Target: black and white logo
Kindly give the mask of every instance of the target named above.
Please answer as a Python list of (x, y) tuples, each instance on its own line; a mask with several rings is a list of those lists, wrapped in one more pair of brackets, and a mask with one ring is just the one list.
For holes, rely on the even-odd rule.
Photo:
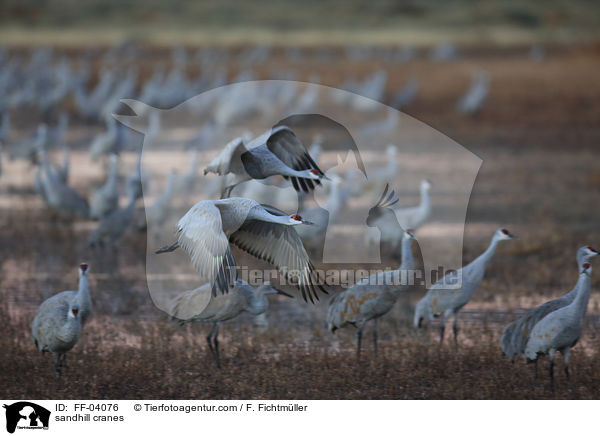
[(43, 407), (31, 402), (21, 401), (8, 405), (4, 405), (6, 417), (6, 428), (9, 433), (14, 433), (16, 429), (48, 429), (50, 416), (51, 412)]

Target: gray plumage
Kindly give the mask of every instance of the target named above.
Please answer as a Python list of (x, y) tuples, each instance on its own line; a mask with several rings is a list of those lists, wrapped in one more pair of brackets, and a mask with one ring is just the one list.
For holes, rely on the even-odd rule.
[(85, 219), (89, 217), (89, 207), (86, 199), (81, 196), (73, 189), (61, 181), (59, 176), (51, 166), (45, 148), (41, 147), (42, 161), (43, 169), (36, 174), (36, 185), (42, 192), (42, 196), (48, 205), (58, 213), (65, 216), (73, 216)]
[(108, 176), (104, 184), (93, 193), (90, 202), (90, 217), (96, 219), (100, 219), (110, 214), (114, 211), (118, 209), (119, 197), (117, 186), (118, 172), (118, 156), (112, 153), (109, 159), (109, 169)]
[(61, 368), (64, 363), (66, 352), (73, 348), (79, 338), (81, 331), (91, 314), (92, 309), (88, 283), (89, 268), (87, 264), (83, 263), (79, 266), (79, 287), (77, 291), (64, 291), (49, 298), (40, 305), (32, 324), (32, 333), (37, 349), (42, 352), (52, 352), (55, 358), (55, 370), (58, 378), (61, 374)]
[(97, 135), (93, 140), (90, 146), (90, 153), (93, 160), (97, 160), (99, 157), (113, 153), (117, 154), (123, 149), (125, 140), (124, 135), (124, 126), (111, 117), (107, 117), (108, 130)]
[(422, 299), (416, 305), (414, 317), (414, 327), (420, 327), (423, 320), (428, 321), (441, 316), (440, 337), (440, 345), (444, 336), (446, 318), (454, 314), (453, 330), (455, 343), (457, 343), (458, 325), (458, 313), (470, 300), (479, 286), (484, 276), (486, 267), (496, 250), (498, 241), (517, 238), (505, 229), (501, 228), (494, 233), (490, 244), (486, 251), (470, 263), (459, 270), (449, 273), (433, 285)]
[(576, 289), (576, 294), (573, 300), (567, 305), (549, 314), (537, 323), (534, 327), (528, 340), (524, 353), (528, 360), (537, 362), (538, 357), (548, 354), (550, 362), (549, 371), (552, 387), (554, 380), (554, 357), (557, 350), (564, 355), (565, 373), (569, 378), (568, 362), (571, 348), (576, 345), (581, 335), (590, 293), (590, 284), (592, 269), (590, 263), (583, 263)]
[(374, 320), (373, 340), (374, 344), (374, 353), (377, 354), (377, 319), (389, 312), (402, 292), (406, 291), (410, 286), (408, 282), (408, 275), (414, 268), (411, 246), (414, 236), (410, 230), (404, 233), (402, 240), (402, 262), (398, 270), (377, 273), (356, 283), (350, 288), (338, 294), (331, 300), (327, 315), (328, 330), (332, 332), (348, 325), (353, 325), (358, 328), (357, 335), (357, 355), (360, 356), (362, 333), (366, 322)]
[(116, 245), (133, 220), (135, 212), (135, 205), (136, 199), (133, 193), (129, 193), (129, 202), (127, 206), (118, 209), (103, 217), (99, 222), (97, 227), (90, 235), (88, 239), (88, 243), (90, 246), (107, 244)]
[(307, 192), (314, 189), (316, 184), (320, 184), (320, 180), (324, 174), (309, 154), (304, 146), (289, 127), (283, 126), (278, 126), (264, 133), (250, 142), (247, 146), (242, 138), (237, 138), (227, 144), (223, 151), (213, 158), (204, 171), (205, 176), (209, 171), (221, 175), (231, 174), (226, 183), (226, 188), (221, 197), (229, 196), (234, 187), (243, 182), (253, 179), (261, 180), (274, 175), (281, 175), (290, 179), (295, 190)]
[(230, 243), (253, 256), (272, 264), (288, 279), (293, 280), (300, 289), (305, 300), (318, 298), (317, 288), (326, 293), (325, 289), (320, 285), (315, 283), (314, 268), (294, 227), (303, 224), (310, 224), (297, 215), (288, 215), (270, 206), (262, 205), (251, 199), (234, 197), (220, 200), (205, 200), (197, 203), (178, 221), (176, 233), (177, 241), (156, 251), (156, 254), (170, 252), (181, 247), (187, 252), (194, 268), (207, 282), (212, 284), (214, 295), (218, 292), (227, 293), (237, 278), (236, 263), (231, 250)]
[[(503, 331), (501, 339), (501, 346), (504, 353), (512, 360), (521, 355), (525, 352), (525, 348), (532, 332), (536, 324), (547, 315), (557, 310), (570, 304), (574, 299), (577, 293), (577, 285), (571, 291), (559, 298), (549, 301), (530, 311), (525, 315), (509, 324)], [(599, 253), (589, 246), (585, 246), (578, 249), (576, 256), (579, 271), (581, 271), (583, 264), (587, 262), (591, 257), (595, 256)]]
[[(280, 290), (273, 288), (268, 281), (256, 288), (251, 287), (245, 280), (237, 279), (234, 286), (228, 294), (211, 297), (211, 284), (206, 284), (193, 290), (185, 292), (177, 296), (171, 303), (171, 312), (174, 318), (178, 319), (181, 323), (194, 322), (213, 323), (213, 327), (206, 339), (211, 353), (215, 359), (218, 367), (220, 367), (220, 360), (218, 344), (219, 323), (233, 319), (243, 312), (247, 312), (255, 316), (265, 313), (268, 307), (267, 295), (280, 294), (292, 298), (292, 296)], [(204, 304), (207, 297), (211, 299), (208, 305)]]
[[(176, 180), (177, 180), (177, 172), (173, 169), (168, 176), (164, 192), (159, 196), (156, 199), (152, 205), (146, 208), (145, 213), (146, 214), (145, 223), (149, 223), (157, 230), (163, 225), (169, 216), (171, 209)], [(141, 227), (139, 223), (137, 227)]]

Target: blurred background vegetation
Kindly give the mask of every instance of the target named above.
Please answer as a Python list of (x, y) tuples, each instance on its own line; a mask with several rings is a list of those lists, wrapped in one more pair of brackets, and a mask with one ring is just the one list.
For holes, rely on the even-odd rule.
[(73, 0), (1, 0), (0, 5), (0, 37), (5, 43), (54, 42), (76, 45), (93, 41), (99, 43), (125, 39), (173, 43), (281, 43), (315, 44), (326, 42), (334, 44), (357, 40), (375, 43), (401, 42), (428, 44), (444, 39), (463, 44), (487, 43), (500, 45), (527, 44), (534, 42), (565, 43), (596, 41), (600, 25), (600, 2), (589, 0), (557, 1), (472, 1), (464, 0), (442, 1), (347, 0), (315, 1), (269, 0), (258, 2), (243, 2), (234, 0), (206, 1), (172, 0), (167, 2), (156, 0), (92, 0), (84, 2)]

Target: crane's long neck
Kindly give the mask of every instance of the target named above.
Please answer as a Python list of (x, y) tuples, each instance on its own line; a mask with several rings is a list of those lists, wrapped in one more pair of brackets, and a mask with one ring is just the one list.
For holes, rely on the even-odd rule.
[[(580, 275), (577, 285), (576, 284), (577, 293), (571, 305), (578, 317), (582, 320), (586, 312), (590, 294), (590, 276), (584, 273)], [(591, 271), (588, 272), (591, 274)]]
[(109, 162), (109, 168), (108, 185), (112, 187), (117, 185), (117, 180), (118, 172), (117, 163), (116, 159), (111, 159)]
[(342, 197), (340, 188), (337, 183), (332, 183), (330, 195), (326, 206), (329, 213), (329, 219), (331, 220), (335, 218), (342, 206)]
[(493, 256), (496, 250), (499, 240), (495, 237), (493, 237), (491, 242), (487, 249), (478, 257), (470, 263), (470, 264), (463, 268), (463, 280), (467, 279), (470, 281), (478, 282), (482, 280), (485, 272), (485, 268)]
[(412, 253), (412, 244), (413, 238), (404, 235), (401, 244), (402, 261), (400, 266), (397, 270), (389, 272), (390, 276), (388, 276), (396, 281), (402, 285), (398, 286), (393, 286), (387, 289), (394, 298), (398, 298), (401, 293), (405, 291), (408, 287), (409, 280), (414, 269), (414, 261)]
[(421, 186), (421, 201), (419, 206), (422, 211), (426, 212), (430, 210), (431, 209), (431, 205), (429, 193), (429, 188), (423, 186), (422, 188)]
[(401, 247), (401, 264), (400, 269), (405, 270), (414, 270), (414, 260), (412, 252), (412, 243), (413, 239), (409, 237), (404, 236), (402, 240)]
[(87, 274), (81, 274), (79, 278), (79, 283), (78, 290), (76, 296), (77, 301), (82, 309), (87, 306), (91, 304), (89, 289), (88, 276)]
[(261, 207), (257, 206), (250, 209), (248, 213), (248, 219), (256, 219), (261, 221), (268, 222), (276, 224), (290, 225), (290, 218), (287, 216), (283, 216), (273, 215)]

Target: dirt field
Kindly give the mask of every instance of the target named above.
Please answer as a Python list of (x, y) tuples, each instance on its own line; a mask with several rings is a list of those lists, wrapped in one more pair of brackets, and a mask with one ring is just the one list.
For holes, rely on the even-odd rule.
[[(361, 361), (355, 360), (355, 330), (350, 327), (331, 335), (325, 328), (327, 297), (315, 306), (282, 298), (272, 299), (267, 330), (255, 327), (248, 315), (221, 326), (222, 370), (217, 370), (204, 341), (210, 327), (202, 324), (175, 326), (150, 300), (145, 279), (146, 235), (131, 227), (116, 251), (90, 250), (85, 242), (95, 223), (64, 221), (48, 210), (33, 190), (33, 169), (26, 164), (4, 159), (0, 187), (0, 312), (5, 328), (0, 338), (0, 390), (3, 398), (178, 399), (485, 399), (600, 398), (600, 370), (600, 280), (595, 273), (583, 338), (571, 354), (571, 381), (567, 382), (558, 363), (556, 391), (550, 391), (544, 360), (541, 380), (533, 381), (533, 368), (520, 361), (512, 364), (501, 354), (499, 339), (504, 326), (526, 310), (571, 289), (577, 278), (575, 250), (582, 245), (600, 246), (598, 219), (600, 215), (600, 81), (596, 78), (600, 65), (600, 47), (581, 45), (548, 47), (546, 56), (539, 64), (529, 60), (527, 47), (466, 50), (458, 61), (436, 64), (421, 56), (407, 64), (349, 61), (321, 62), (312, 57), (295, 68), (301, 81), (318, 72), (324, 85), (339, 86), (349, 71), (361, 79), (378, 68), (388, 71), (387, 100), (414, 74), (420, 81), (419, 95), (404, 111), (443, 133), (484, 159), (469, 204), (464, 243), (464, 261), (469, 262), (485, 248), (494, 229), (505, 226), (522, 239), (500, 246), (474, 299), (463, 310), (458, 348), (449, 340), (439, 347), (437, 324), (425, 330), (412, 329), (412, 306), (424, 292), (416, 289), (379, 322), (380, 356), (373, 358), (368, 327)], [(85, 259), (91, 266), (91, 288), (95, 315), (67, 359), (69, 365), (62, 380), (56, 382), (50, 357), (36, 352), (30, 332), (31, 321), (40, 303), (51, 294), (76, 287), (76, 265)], [(454, 112), (455, 102), (468, 86), (472, 67), (479, 66), (492, 73), (490, 96), (482, 110), (472, 117)], [(79, 120), (73, 112), (69, 134), (74, 160), (83, 159), (89, 140), (102, 127)], [(102, 166), (72, 165), (75, 187), (86, 194), (103, 179)], [(269, 78), (288, 67), (282, 50), (275, 50), (267, 63), (254, 70), (259, 79)], [(40, 118), (25, 111), (13, 114), (16, 135), (33, 131)], [(139, 68), (141, 77), (150, 76), (152, 62)], [(153, 61), (168, 56), (166, 51), (157, 49)], [(130, 166), (136, 156), (125, 152), (124, 161)]]

